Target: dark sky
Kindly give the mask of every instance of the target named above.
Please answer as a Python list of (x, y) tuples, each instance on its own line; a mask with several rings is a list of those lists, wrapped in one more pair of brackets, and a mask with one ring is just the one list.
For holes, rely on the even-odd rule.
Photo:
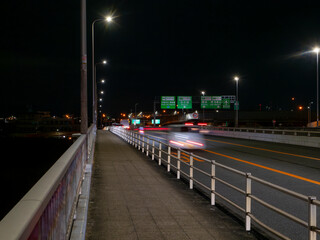
[[(154, 97), (164, 95), (182, 95), (199, 96), (201, 90), (205, 90), (207, 95), (235, 95), (234, 75), (240, 75), (239, 94), (241, 109), (256, 110), (259, 104), (277, 109), (288, 109), (291, 103), (291, 97), (295, 97), (297, 104), (305, 105), (316, 100), (316, 55), (312, 53), (304, 53), (320, 43), (320, 1), (251, 1), (167, 0), (125, 0), (95, 1), (87, 1), (88, 80), (89, 116), (91, 116), (91, 22), (112, 12), (116, 18), (113, 24), (97, 23), (95, 30), (96, 63), (105, 57), (110, 63), (106, 66), (97, 68), (97, 80), (104, 78), (109, 81), (104, 87), (105, 95), (103, 105), (103, 111), (113, 115), (134, 109), (135, 103), (139, 103), (138, 110), (152, 111)], [(45, 111), (49, 111), (53, 114), (73, 113), (79, 116), (80, 110), (80, 1), (6, 1), (2, 3), (0, 53), (1, 98), (0, 109), (0, 117), (31, 109)]]

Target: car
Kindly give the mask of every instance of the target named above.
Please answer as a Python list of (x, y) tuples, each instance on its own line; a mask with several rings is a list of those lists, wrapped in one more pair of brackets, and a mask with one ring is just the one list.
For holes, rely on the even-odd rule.
[(171, 146), (183, 149), (203, 149), (206, 147), (205, 142), (203, 135), (199, 133), (200, 126), (196, 125), (195, 125), (191, 122), (184, 122), (186, 123), (170, 124), (168, 125), (169, 131), (167, 137), (168, 142)]

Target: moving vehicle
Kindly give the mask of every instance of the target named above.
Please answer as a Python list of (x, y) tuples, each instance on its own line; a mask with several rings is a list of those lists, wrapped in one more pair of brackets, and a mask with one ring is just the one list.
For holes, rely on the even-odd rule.
[(122, 123), (122, 127), (126, 129), (129, 129), (130, 127), (130, 120), (128, 119), (121, 119), (120, 122), (121, 125)]
[(182, 123), (172, 124), (168, 125), (169, 131), (167, 137), (168, 143), (172, 146), (183, 149), (202, 149), (206, 147), (205, 145), (205, 141), (203, 135), (199, 133), (199, 131), (200, 127), (191, 122), (186, 122)]

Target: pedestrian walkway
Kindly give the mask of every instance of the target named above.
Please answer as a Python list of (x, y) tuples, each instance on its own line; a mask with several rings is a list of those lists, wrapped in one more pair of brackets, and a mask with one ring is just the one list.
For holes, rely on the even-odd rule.
[(121, 240), (150, 239), (154, 240), (163, 239), (181, 240), (190, 239), (198, 240), (223, 239), (233, 240), (242, 239), (257, 239), (254, 235), (247, 233), (241, 225), (216, 207), (210, 205), (210, 201), (206, 199), (195, 191), (189, 189), (187, 185), (171, 174), (166, 172), (164, 168), (159, 167), (156, 162), (152, 160), (118, 137), (109, 132), (100, 130), (97, 134), (96, 148), (93, 166), (92, 181), (88, 214), (86, 240), (101, 240), (106, 239)]

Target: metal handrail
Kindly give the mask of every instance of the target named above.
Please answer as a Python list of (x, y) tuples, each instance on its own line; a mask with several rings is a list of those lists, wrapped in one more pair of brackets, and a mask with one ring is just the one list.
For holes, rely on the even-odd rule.
[(91, 151), (93, 142), (95, 138), (96, 129), (95, 126), (91, 126), (86, 134), (81, 135), (72, 145), (57, 161), (31, 189), (0, 222), (0, 239), (4, 239), (8, 240), (15, 239), (69, 239), (71, 227), (74, 217), (75, 206), (79, 195), (80, 187), (82, 183), (84, 171), (87, 161), (88, 151)]
[[(116, 127), (109, 129), (115, 134), (120, 136), (140, 150), (140, 148), (143, 152), (146, 147), (151, 153), (152, 160), (156, 160), (155, 155), (158, 159), (159, 165), (163, 163), (167, 166), (167, 171), (170, 171), (170, 167), (173, 167), (176, 171), (177, 177), (179, 180), (181, 172), (189, 181), (189, 185), (190, 189), (193, 189), (193, 182), (211, 192), (211, 205), (215, 205), (215, 197), (217, 196), (222, 200), (244, 213), (245, 213), (245, 225), (246, 231), (251, 231), (251, 219), (256, 223), (268, 231), (283, 239), (289, 239), (288, 237), (267, 225), (257, 218), (251, 211), (252, 205), (251, 200), (253, 200), (267, 208), (308, 229), (309, 240), (316, 240), (317, 233), (320, 233), (320, 229), (316, 226), (317, 218), (316, 210), (317, 206), (320, 206), (320, 202), (314, 196), (307, 196), (293, 191), (253, 176), (249, 173), (246, 173), (216, 162), (175, 147), (153, 138), (129, 131), (124, 130), (118, 127)], [(308, 222), (305, 221), (283, 210), (268, 203), (252, 194), (252, 181), (259, 183), (302, 201), (308, 203)], [(235, 174), (245, 177), (246, 185), (244, 190), (228, 182), (217, 177), (215, 173), (215, 167), (219, 167)], [(215, 186), (216, 181), (217, 181), (245, 196), (245, 209), (236, 203), (216, 191)], [(194, 166), (193, 162), (194, 158), (198, 158), (206, 162), (211, 164), (211, 173), (208, 173), (201, 169)], [(197, 171), (211, 179), (211, 183), (209, 187), (194, 178), (193, 171)], [(184, 153), (189, 156), (190, 163), (185, 162), (180, 159), (181, 153)], [(182, 162), (189, 168), (189, 173), (182, 171), (180, 167)], [(176, 159), (177, 166), (171, 163), (171, 158)], [(172, 149), (176, 150), (179, 155), (173, 155), (171, 151)], [(162, 155), (162, 153), (166, 154), (167, 160)], [(159, 147), (155, 147), (155, 143), (159, 143)], [(159, 150), (157, 155), (154, 150)], [(167, 151), (163, 148), (166, 147)]]
[(228, 127), (224, 127), (206, 126), (208, 127), (203, 127), (203, 129), (215, 130), (222, 131), (243, 132), (263, 133), (272, 134), (282, 135), (286, 135), (287, 132), (288, 134), (289, 135), (299, 136), (316, 137), (320, 137), (320, 131), (317, 129), (312, 131), (308, 130), (302, 130), (304, 129), (298, 130), (283, 129), (273, 128), (238, 128)]

